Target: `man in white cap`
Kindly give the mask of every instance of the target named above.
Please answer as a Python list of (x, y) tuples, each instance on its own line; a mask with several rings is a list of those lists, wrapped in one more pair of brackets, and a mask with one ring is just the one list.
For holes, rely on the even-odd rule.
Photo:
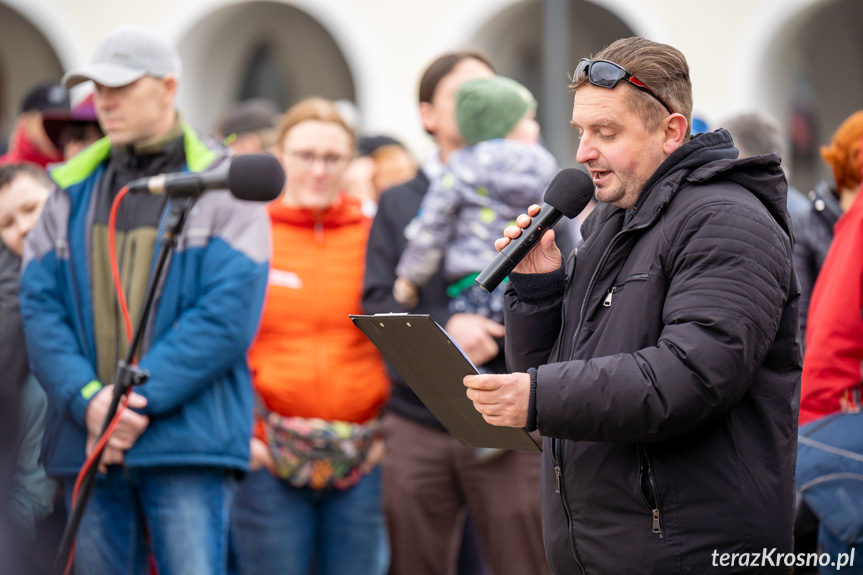
[[(77, 533), (76, 573), (147, 573), (147, 557), (154, 556), (161, 575), (224, 573), (229, 509), (237, 476), (247, 468), (252, 402), (245, 352), (255, 332), (265, 291), (270, 241), (268, 219), (263, 208), (236, 200), (225, 190), (203, 194), (190, 212), (163, 281), (158, 284), (154, 305), (137, 358), (150, 375), (146, 384), (134, 390), (103, 455), (100, 473)], [(164, 173), (210, 169), (225, 161), (226, 151), (204, 140), (180, 120), (174, 104), (181, 64), (173, 50), (150, 29), (125, 25), (110, 32), (97, 47), (91, 64), (65, 74), (63, 81), (69, 87), (85, 81), (95, 82), (95, 108), (105, 136), (50, 174), (58, 186), (46, 204), (42, 217), (28, 236), (22, 265), (21, 306), (33, 371), (48, 394), (51, 409), (43, 454), (48, 474), (61, 477), (69, 506), (75, 478), (104, 423), (118, 360), (126, 356), (127, 337), (110, 273), (108, 215), (119, 190), (132, 179)], [(160, 226), (171, 203), (163, 195), (129, 194), (121, 201), (116, 226), (117, 259), (132, 321), (138, 320), (161, 238)]]

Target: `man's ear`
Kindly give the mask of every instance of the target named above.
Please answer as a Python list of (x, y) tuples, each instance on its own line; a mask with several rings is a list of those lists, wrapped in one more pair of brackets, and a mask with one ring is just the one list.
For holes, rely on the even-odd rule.
[(419, 107), (420, 118), (424, 128), (428, 132), (433, 134), (436, 129), (436, 118), (434, 106), (428, 102), (420, 102)]
[(677, 113), (669, 115), (664, 121), (665, 129), (665, 137), (663, 145), (663, 150), (666, 155), (669, 155), (684, 144), (688, 126), (686, 118), (682, 114)]
[(168, 75), (162, 79), (164, 90), (164, 103), (169, 106), (173, 107), (177, 92), (178, 84), (176, 76), (172, 75)]

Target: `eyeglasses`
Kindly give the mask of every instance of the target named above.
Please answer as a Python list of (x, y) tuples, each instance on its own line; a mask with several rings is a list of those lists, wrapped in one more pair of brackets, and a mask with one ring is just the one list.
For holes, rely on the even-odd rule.
[(671, 115), (675, 112), (650, 88), (616, 63), (605, 60), (591, 60), (583, 57), (580, 61), (575, 71), (574, 80), (577, 80), (581, 75), (586, 73), (590, 83), (596, 86), (609, 89), (613, 89), (622, 80), (627, 80), (635, 87), (649, 94), (657, 100)]
[(313, 167), (317, 161), (321, 161), (326, 171), (329, 172), (337, 171), (339, 168), (343, 167), (349, 158), (346, 156), (335, 154), (318, 155), (313, 152), (305, 150), (293, 151), (288, 152), (298, 163), (303, 169), (309, 169)]

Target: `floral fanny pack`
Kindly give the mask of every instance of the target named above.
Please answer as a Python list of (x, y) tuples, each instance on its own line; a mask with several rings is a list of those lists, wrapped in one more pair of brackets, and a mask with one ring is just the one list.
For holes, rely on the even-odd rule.
[(278, 476), (296, 487), (308, 487), (316, 490), (347, 489), (358, 483), (364, 474), (361, 467), (375, 438), (379, 435), (380, 419), (373, 419), (364, 424), (291, 416), (285, 416), (272, 412), (266, 412), (263, 418), (267, 444), (275, 460)]

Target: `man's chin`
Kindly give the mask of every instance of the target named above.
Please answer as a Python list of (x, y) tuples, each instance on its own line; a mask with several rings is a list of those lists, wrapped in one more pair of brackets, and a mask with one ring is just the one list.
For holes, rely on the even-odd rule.
[(107, 136), (110, 142), (113, 147), (125, 147), (130, 146), (134, 144), (129, 137), (124, 134), (113, 134), (109, 133)]
[(617, 186), (604, 185), (602, 186), (595, 186), (595, 195), (598, 202), (615, 204), (614, 203), (622, 199), (623, 195)]

